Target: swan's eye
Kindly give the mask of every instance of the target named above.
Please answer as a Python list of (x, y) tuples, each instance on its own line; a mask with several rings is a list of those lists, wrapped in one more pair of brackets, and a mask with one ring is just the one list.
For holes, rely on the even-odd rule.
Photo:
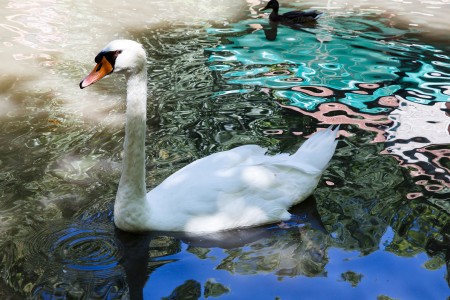
[(117, 50), (113, 51), (101, 52), (96, 56), (95, 60), (97, 64), (101, 63), (102, 59), (105, 58), (111, 65), (113, 67), (115, 66), (115, 62), (117, 57), (121, 52), (122, 54), (122, 50)]
[(101, 51), (95, 58), (95, 63), (98, 63), (96, 64), (100, 63), (104, 55), (103, 51), (102, 53)]

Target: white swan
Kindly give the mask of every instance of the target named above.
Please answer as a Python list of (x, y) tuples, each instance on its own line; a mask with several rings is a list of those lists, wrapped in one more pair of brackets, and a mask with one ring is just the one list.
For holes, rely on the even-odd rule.
[(126, 231), (144, 231), (153, 230), (193, 232), (197, 233), (212, 232), (284, 221), (290, 218), (289, 207), (307, 198), (315, 190), (320, 177), (334, 153), (337, 142), (335, 140), (338, 130), (327, 129), (316, 133), (306, 141), (294, 155), (282, 154), (271, 156), (265, 155), (266, 149), (256, 145), (248, 145), (213, 154), (198, 160), (177, 171), (148, 193), (146, 192), (145, 175), (145, 146), (147, 83), (146, 54), (141, 44), (128, 40), (115, 40), (108, 44), (94, 59), (97, 64), (93, 70), (80, 84), (81, 89), (87, 87), (110, 73), (118, 73), (125, 74), (127, 81), (127, 100), (123, 168), (116, 197), (114, 209), (114, 221), (117, 227)]

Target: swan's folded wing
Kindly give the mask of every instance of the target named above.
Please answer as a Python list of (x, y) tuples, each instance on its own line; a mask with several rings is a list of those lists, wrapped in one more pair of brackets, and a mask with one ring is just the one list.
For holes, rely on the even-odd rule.
[[(187, 168), (175, 176), (170, 177), (150, 193), (149, 198), (153, 202), (153, 206), (159, 210), (158, 215), (169, 215), (172, 221), (184, 230), (193, 231), (201, 231), (204, 225), (206, 231), (213, 231), (231, 228), (251, 226), (275, 222), (289, 218), (288, 210), (292, 205), (301, 201), (311, 194), (317, 184), (318, 176), (308, 174), (302, 170), (284, 165), (263, 164), (255, 165), (246, 164), (233, 167), (214, 170), (207, 173), (201, 172), (199, 168)], [(174, 212), (173, 207), (177, 208)]]

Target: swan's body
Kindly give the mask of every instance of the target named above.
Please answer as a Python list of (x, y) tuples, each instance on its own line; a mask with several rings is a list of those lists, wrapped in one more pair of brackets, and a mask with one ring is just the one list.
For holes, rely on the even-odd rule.
[(267, 149), (254, 145), (243, 146), (230, 150), (213, 154), (198, 160), (177, 171), (148, 193), (145, 188), (145, 143), (147, 84), (146, 59), (145, 52), (140, 44), (126, 40), (118, 40), (110, 43), (96, 58), (97, 66), (79, 85), (82, 89), (108, 74), (114, 72), (124, 73), (127, 78), (127, 102), (123, 168), (114, 208), (114, 220), (117, 227), (127, 231), (146, 231), (150, 230), (200, 232), (211, 232), (258, 225), (287, 220), (291, 217), (287, 209), (306, 198), (314, 191), (322, 174), (335, 151), (337, 130), (326, 129), (315, 134), (293, 155), (283, 154), (272, 156), (265, 155)]
[(266, 6), (260, 11), (263, 11), (268, 9), (272, 9), (271, 15), (270, 13), (269, 18), (272, 21), (286, 23), (291, 25), (298, 24), (315, 22), (319, 18), (324, 14), (319, 11), (311, 9), (312, 10), (298, 11), (291, 11), (280, 15), (278, 12), (279, 10), (279, 4), (277, 0), (270, 0)]

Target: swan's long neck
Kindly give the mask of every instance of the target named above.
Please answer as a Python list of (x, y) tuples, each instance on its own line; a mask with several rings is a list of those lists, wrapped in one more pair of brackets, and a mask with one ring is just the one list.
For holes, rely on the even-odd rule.
[(146, 113), (147, 91), (147, 72), (145, 67), (141, 72), (127, 76), (127, 91), (126, 122), (124, 148), (123, 167), (115, 202), (115, 222), (123, 222), (136, 213), (143, 210), (148, 210), (146, 202), (145, 163)]

